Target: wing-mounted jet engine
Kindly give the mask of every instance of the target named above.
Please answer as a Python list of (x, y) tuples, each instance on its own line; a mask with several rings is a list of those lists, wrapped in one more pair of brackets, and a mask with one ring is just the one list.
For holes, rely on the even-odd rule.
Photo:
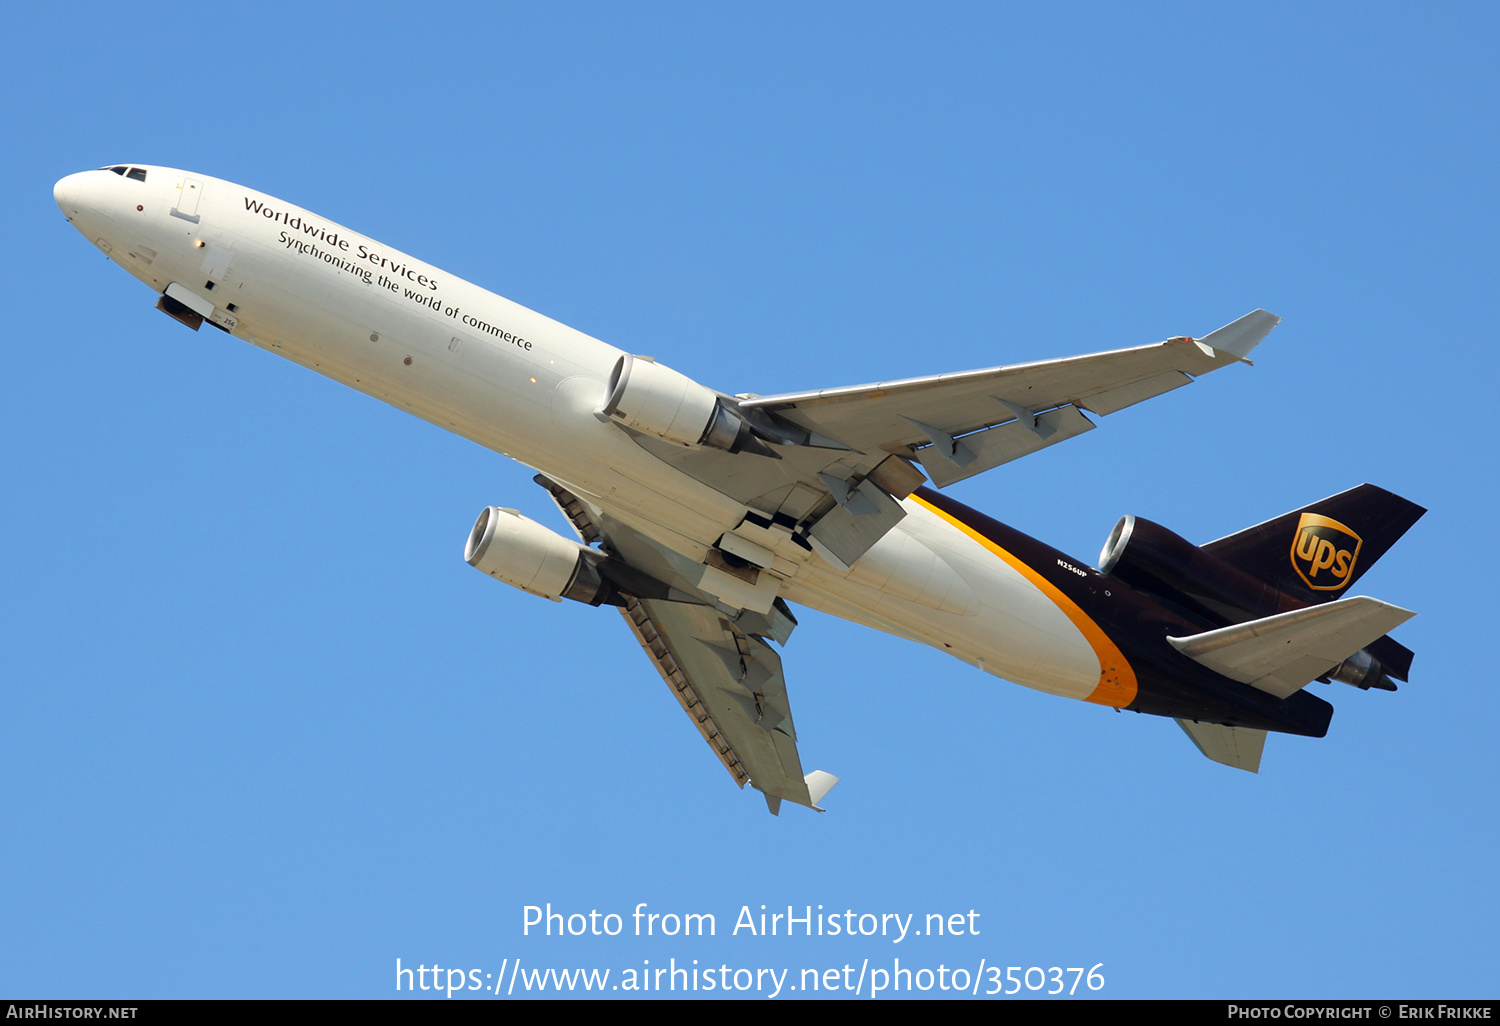
[[(779, 521), (806, 551), (816, 551), (832, 565), (845, 572), (905, 515), (898, 503), (926, 479), (909, 462), (877, 449), (869, 454), (756, 405), (751, 397), (730, 397), (714, 391), (649, 357), (625, 354), (615, 362), (596, 415), (630, 431), (642, 446), (687, 474), (749, 504), (768, 523)], [(775, 465), (750, 466), (725, 461), (744, 452), (777, 460)]]
[(556, 601), (566, 598), (598, 606), (610, 597), (611, 585), (599, 569), (603, 554), (564, 537), (512, 509), (488, 506), (481, 512), (470, 533), (465, 549), (464, 560), (480, 571), (530, 594)]
[(625, 354), (618, 359), (609, 378), (598, 412), (601, 417), (610, 418), (625, 427), (689, 447), (707, 447), (734, 454), (748, 452), (775, 459), (782, 457), (765, 443), (770, 442), (788, 445), (807, 444), (810, 433), (758, 412), (753, 415), (741, 410), (735, 400), (721, 395), (649, 357)]
[(688, 594), (632, 567), (609, 554), (568, 539), (510, 508), (488, 507), (481, 512), (469, 534), (464, 553), (465, 561), (485, 574), (528, 593), (555, 601), (565, 598), (593, 606), (606, 605), (625, 606), (627, 595), (672, 601), (705, 602), (701, 596)]
[(797, 623), (788, 606), (778, 598), (766, 611), (741, 610), (735, 615), (680, 574), (690, 563), (590, 506), (555, 481), (538, 474), (537, 483), (546, 489), (577, 531), (581, 541), (570, 540), (511, 509), (490, 506), (480, 513), (465, 545), (465, 559), (478, 570), (521, 590), (555, 601), (567, 598), (595, 606), (603, 604), (618, 606), (626, 622), (692, 722), (739, 786), (751, 785), (763, 793), (770, 811), (777, 814), (784, 799), (822, 811), (818, 804), (839, 779), (823, 771), (803, 772), (796, 746), (796, 735), (779, 657), (766, 639), (785, 644)]

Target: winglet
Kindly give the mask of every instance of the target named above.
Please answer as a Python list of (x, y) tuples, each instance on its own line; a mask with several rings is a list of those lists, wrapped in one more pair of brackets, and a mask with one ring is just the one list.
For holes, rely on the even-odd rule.
[(839, 782), (840, 778), (821, 770), (816, 770), (805, 775), (804, 779), (810, 795), (810, 806), (817, 811), (827, 811), (819, 807), (819, 803), (834, 786)]
[(1222, 353), (1244, 360), (1262, 339), (1279, 324), (1281, 318), (1260, 308), (1194, 341), (1210, 356)]

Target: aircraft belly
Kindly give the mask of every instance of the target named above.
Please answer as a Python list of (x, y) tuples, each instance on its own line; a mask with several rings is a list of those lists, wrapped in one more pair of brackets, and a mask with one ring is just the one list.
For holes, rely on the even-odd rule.
[[(712, 543), (744, 517), (745, 506), (666, 465), (614, 425), (594, 416), (619, 349), (297, 207), (216, 178), (193, 176), (202, 184), (196, 222), (166, 217), (132, 226), (156, 254), (149, 269), (125, 260), (125, 230), (93, 211), (74, 222), (85, 235), (112, 243), (110, 257), (158, 291), (172, 281), (233, 318), (233, 335), (527, 465), (544, 471), (690, 549)], [(416, 278), (437, 284), (426, 296)]]
[[(233, 270), (251, 289), (235, 333), (259, 346), (543, 472), (671, 548), (700, 560), (721, 535), (741, 522), (746, 506), (664, 463), (594, 412), (620, 350), (312, 214), (219, 180), (204, 179), (201, 230), (217, 249), (232, 252)], [(905, 520), (860, 560), (848, 581), (813, 557), (781, 589), (787, 597), (929, 644), (1019, 684), (1073, 697), (1087, 697), (1099, 682), (1099, 662), (1074, 623), (1025, 577), (910, 499)], [(181, 249), (180, 237), (173, 246), (162, 240), (174, 276), (208, 298), (194, 262), (203, 248)], [(440, 286), (427, 295), (353, 257), (372, 252)], [(253, 202), (281, 212), (277, 220), (249, 211)]]
[[(874, 569), (857, 566), (845, 577), (819, 564), (810, 564), (811, 572), (788, 585), (786, 598), (923, 643), (980, 667), (985, 672), (1035, 689), (1077, 699), (1088, 699), (1098, 687), (1102, 667), (1093, 647), (1064, 610), (1014, 568), (937, 519), (921, 505), (907, 501), (908, 516), (864, 557), (876, 556)], [(935, 602), (931, 581), (952, 578), (960, 587), (948, 584)], [(965, 601), (952, 600), (961, 591)]]
[(514, 365), (514, 359), (482, 342), (463, 345), (455, 356), (442, 347), (422, 344), (421, 324), (397, 337), (387, 330), (376, 342), (367, 342), (363, 327), (323, 315), (320, 322), (309, 308), (295, 324), (322, 324), (321, 343), (309, 344), (304, 338), (283, 355), (517, 461), (547, 473), (604, 507), (622, 510), (707, 545), (742, 520), (744, 506), (663, 464), (617, 427), (592, 415), (604, 386), (603, 375), (575, 374), (558, 380), (556, 370)]
[[(216, 179), (203, 179), (199, 247), (182, 249), (182, 238), (161, 246), (174, 278), (213, 303), (229, 303), (224, 289), (209, 290), (197, 266), (202, 252), (226, 254), (247, 297), (234, 334), (565, 482), (576, 493), (662, 543), (696, 559), (744, 518), (746, 506), (671, 466), (595, 415), (618, 349), (312, 214)], [(870, 549), (847, 576), (808, 556), (780, 588), (786, 597), (930, 645), (1013, 682), (1069, 697), (1097, 699), (1102, 661), (1075, 619), (1026, 573), (955, 528), (922, 502), (907, 499), (905, 519)]]
[(972, 647), (982, 655), (986, 671), (1035, 689), (1083, 700), (1097, 688), (1101, 668), (1096, 655), (1081, 632), (1054, 603), (1008, 566), (995, 569), (987, 587), (981, 590), (981, 610)]

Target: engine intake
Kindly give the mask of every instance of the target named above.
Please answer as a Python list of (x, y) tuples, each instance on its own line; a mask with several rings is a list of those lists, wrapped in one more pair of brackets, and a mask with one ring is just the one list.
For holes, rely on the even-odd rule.
[[(648, 358), (626, 354), (618, 360), (609, 378), (599, 412), (634, 430), (688, 446), (705, 446), (733, 453), (747, 451), (775, 458), (781, 458), (761, 440), (767, 433), (756, 428), (739, 409), (723, 397), (686, 376)], [(784, 439), (769, 436), (774, 442)]]
[(1126, 515), (1115, 526), (1100, 553), (1099, 569), (1142, 591), (1180, 600), (1217, 620), (1234, 623), (1307, 607), (1304, 603), (1212, 555), (1161, 525), (1140, 517)]
[(470, 533), (464, 555), (466, 562), (488, 575), (529, 593), (555, 601), (567, 598), (593, 605), (610, 600), (614, 589), (599, 571), (594, 560), (603, 556), (577, 542), (569, 540), (512, 509), (489, 507), (481, 512)]

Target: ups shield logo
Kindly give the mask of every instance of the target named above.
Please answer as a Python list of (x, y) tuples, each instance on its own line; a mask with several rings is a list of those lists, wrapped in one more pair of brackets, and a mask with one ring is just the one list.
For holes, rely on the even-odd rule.
[(1291, 561), (1298, 575), (1309, 588), (1316, 591), (1331, 591), (1341, 589), (1349, 583), (1356, 565), (1362, 539), (1345, 525), (1314, 513), (1302, 513), (1291, 547)]

